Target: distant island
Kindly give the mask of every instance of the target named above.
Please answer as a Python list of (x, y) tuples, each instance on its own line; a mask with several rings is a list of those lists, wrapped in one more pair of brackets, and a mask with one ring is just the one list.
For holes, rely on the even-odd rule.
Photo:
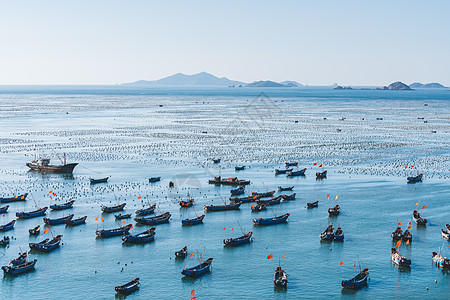
[(375, 88), (378, 90), (413, 90), (409, 86), (399, 81), (397, 82), (392, 83), (388, 86), (385, 86), (381, 88)]
[(348, 86), (338, 86), (340, 85), (337, 86), (333, 89), (338, 90), (352, 90), (352, 87)]
[(417, 82), (416, 82), (409, 85), (411, 88), (446, 88), (446, 87), (439, 83), (430, 83), (424, 84)]
[(272, 81), (256, 81), (252, 83), (251, 83), (245, 86), (250, 87), (288, 87), (288, 86), (283, 84)]

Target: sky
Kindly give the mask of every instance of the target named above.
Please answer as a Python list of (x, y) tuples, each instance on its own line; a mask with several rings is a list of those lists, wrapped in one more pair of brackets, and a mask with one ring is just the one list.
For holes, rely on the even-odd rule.
[(344, 85), (386, 85), (394, 81), (411, 82), (439, 82), (450, 87), (450, 1), (381, 0), (373, 1), (366, 0), (264, 1), (206, 1), (96, 0), (12, 1), (0, 0), (0, 85), (63, 84), (117, 84), (139, 80), (154, 80), (177, 73), (193, 74), (204, 71), (218, 76), (241, 81), (271, 80), (275, 81), (294, 80), (303, 84), (326, 85), (337, 83)]

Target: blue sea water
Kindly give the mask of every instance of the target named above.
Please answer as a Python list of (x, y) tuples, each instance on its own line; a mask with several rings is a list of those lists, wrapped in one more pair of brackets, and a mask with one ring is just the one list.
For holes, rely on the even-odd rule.
[[(46, 214), (53, 219), (74, 212), (75, 217), (88, 216), (87, 223), (78, 227), (53, 226), (50, 233), (34, 237), (28, 236), (28, 230), (39, 224), (45, 229), (42, 219), (18, 220), (14, 229), (3, 235), (14, 236), (9, 247), (0, 250), (0, 265), (6, 265), (21, 250), (28, 250), (28, 243), (42, 240), (52, 234), (63, 234), (63, 245), (51, 254), (31, 253), (29, 258), (38, 260), (35, 271), (18, 277), (2, 277), (0, 299), (110, 299), (116, 297), (114, 287), (137, 277), (141, 278), (141, 289), (126, 299), (190, 299), (194, 289), (196, 299), (316, 299), (339, 298), (377, 299), (381, 298), (442, 299), (449, 298), (449, 275), (432, 264), (431, 252), (443, 247), (443, 255), (450, 255), (449, 243), (441, 238), (440, 229), (449, 222), (450, 130), (449, 90), (386, 91), (364, 90), (338, 91), (327, 88), (278, 89), (225, 88), (221, 89), (136, 89), (117, 87), (0, 87), (0, 197), (29, 192), (28, 201), (10, 204), (9, 212), (0, 217), (0, 225), (15, 219), (15, 212), (76, 199), (74, 209)], [(297, 199), (258, 213), (251, 213), (250, 204), (242, 204), (240, 210), (206, 213), (204, 224), (188, 227), (181, 227), (181, 219), (202, 214), (204, 204), (220, 204), (229, 197), (230, 187), (209, 185), (208, 180), (217, 175), (252, 180), (245, 192), (275, 190), (280, 186), (293, 186)], [(155, 241), (145, 245), (123, 245), (120, 238), (96, 239), (95, 229), (120, 227), (122, 223), (115, 220), (114, 214), (101, 214), (100, 205), (112, 205), (126, 201), (126, 214), (156, 202), (159, 212), (169, 211), (173, 215), (169, 224), (157, 225)], [(405, 230), (417, 203), (429, 223), (424, 229), (412, 224), (413, 242), (400, 247), (401, 253), (412, 260), (411, 270), (401, 270), (390, 262), (391, 233), (401, 221)], [(25, 164), (36, 156), (47, 156), (57, 163), (65, 152), (69, 161), (79, 163), (72, 176), (29, 172)], [(369, 285), (356, 293), (342, 290), (340, 283), (343, 278), (352, 278), (359, 270), (359, 264), (370, 269)], [(194, 280), (181, 277), (182, 268), (196, 265), (200, 256), (214, 258), (211, 273)], [(285, 160), (299, 161), (301, 168), (308, 168), (305, 177), (274, 176), (274, 169), (283, 167)], [(318, 236), (330, 223), (343, 227), (345, 237), (344, 243), (323, 243)], [(286, 224), (262, 227), (252, 226), (253, 217), (269, 217), (287, 212), (291, 214)], [(230, 249), (223, 246), (223, 239), (242, 235), (240, 225), (244, 231), (253, 231), (253, 243)], [(289, 283), (286, 290), (274, 289), (273, 273), (278, 263), (287, 271)], [(184, 261), (175, 261), (174, 252), (185, 246), (195, 256)], [(425, 173), (424, 183), (406, 184), (406, 177), (418, 172)], [(189, 195), (195, 199), (195, 206), (181, 210), (177, 202)], [(342, 214), (329, 220), (327, 209), (335, 204), (335, 195)], [(313, 163), (323, 164), (328, 173), (328, 179), (317, 181), (314, 173), (323, 169)], [(89, 177), (99, 178), (112, 176), (107, 184), (89, 185)], [(139, 233), (149, 228), (128, 219), (134, 226), (131, 233)], [(306, 203), (319, 200), (319, 208), (306, 209)], [(148, 183), (148, 177), (161, 176), (162, 182)], [(234, 171), (236, 165), (248, 166), (245, 171)], [(212, 164), (212, 158), (221, 158), (221, 164)], [(175, 188), (168, 189), (169, 180), (175, 182)]]

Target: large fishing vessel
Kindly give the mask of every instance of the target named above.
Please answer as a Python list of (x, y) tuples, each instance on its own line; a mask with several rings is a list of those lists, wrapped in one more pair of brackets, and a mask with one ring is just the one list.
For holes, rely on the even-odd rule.
[(74, 168), (79, 164), (77, 163), (73, 163), (67, 164), (66, 161), (66, 156), (64, 153), (64, 157), (63, 164), (61, 165), (50, 165), (50, 159), (44, 158), (42, 158), (38, 160), (34, 160), (30, 163), (26, 163), (27, 166), (31, 169), (37, 171), (47, 172), (54, 173), (73, 173)]

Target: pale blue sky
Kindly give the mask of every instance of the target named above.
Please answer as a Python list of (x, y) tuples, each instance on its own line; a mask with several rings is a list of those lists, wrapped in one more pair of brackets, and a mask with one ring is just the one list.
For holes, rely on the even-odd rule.
[(382, 85), (399, 80), (409, 83), (414, 82), (440, 82), (450, 87), (450, 1), (405, 1), (318, 1), (153, 1), (113, 0), (33, 1), (0, 1), (0, 84), (115, 84), (143, 79), (154, 80), (179, 72), (190, 74), (205, 71), (221, 77), (249, 82), (257, 80), (294, 80), (307, 84), (323, 84)]

